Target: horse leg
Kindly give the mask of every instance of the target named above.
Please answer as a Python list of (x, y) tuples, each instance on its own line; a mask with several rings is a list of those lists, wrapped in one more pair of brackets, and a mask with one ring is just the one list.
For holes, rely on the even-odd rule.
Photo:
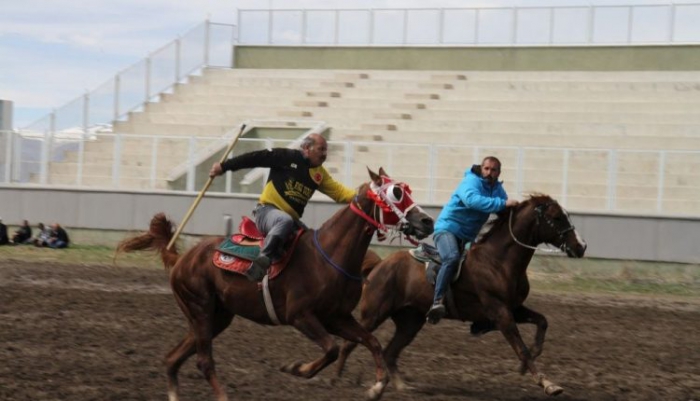
[[(186, 360), (197, 352), (196, 351), (194, 331), (190, 330), (182, 341), (166, 355), (165, 363), (168, 380), (168, 387), (169, 401), (176, 401), (179, 399), (178, 394), (179, 381), (178, 380), (178, 374), (179, 370)], [(234, 315), (227, 314), (222, 311), (216, 315), (213, 337), (214, 338), (230, 325)]]
[[(548, 326), (547, 320), (543, 315), (524, 306), (520, 306), (513, 311), (513, 315), (516, 323), (531, 323), (536, 325), (535, 341), (531, 348), (531, 353), (533, 361), (542, 353), (545, 336)], [(521, 368), (521, 374), (525, 374), (526, 367), (524, 364)]]
[(192, 331), (189, 331), (183, 340), (167, 354), (165, 362), (168, 381), (168, 397), (169, 401), (179, 401), (178, 390), (179, 386), (178, 373), (181, 366), (187, 359), (195, 353), (194, 335)]
[[(345, 340), (341, 346), (337, 365), (336, 372), (336, 377), (341, 377), (343, 373), (345, 366), (347, 362), (347, 359), (352, 352), (357, 347), (358, 343), (353, 341)], [(373, 329), (368, 329), (369, 331), (373, 331)]]
[(230, 325), (234, 315), (222, 308), (216, 308), (215, 302), (206, 302), (204, 306), (194, 300), (186, 301), (174, 290), (177, 302), (190, 324), (190, 330), (184, 339), (166, 355), (166, 368), (168, 379), (168, 389), (169, 401), (178, 401), (178, 372), (183, 363), (196, 352), (198, 356), (197, 366), (211, 386), (217, 401), (228, 401), (227, 396), (219, 382), (216, 373), (212, 353), (212, 342), (214, 338)]
[(400, 374), (397, 363), (399, 355), (404, 348), (410, 344), (424, 325), (426, 321), (424, 313), (411, 308), (405, 308), (394, 313), (391, 317), (396, 326), (394, 335), (387, 346), (384, 351), (384, 356), (389, 372), (392, 381), (396, 389), (400, 391), (410, 390), (411, 388), (403, 380)]
[(332, 333), (341, 337), (355, 344), (359, 343), (363, 345), (372, 353), (376, 366), (376, 382), (368, 391), (367, 396), (369, 400), (378, 400), (382, 395), (389, 381), (383, 356), (381, 344), (367, 329), (358, 323), (352, 315), (348, 314), (343, 316), (336, 317), (333, 321), (328, 324), (329, 329)]
[[(364, 294), (360, 304), (360, 317), (359, 322), (368, 332), (372, 333), (389, 317), (391, 304), (386, 302), (382, 302), (381, 298), (376, 299), (372, 292)], [(336, 372), (337, 377), (341, 377), (348, 357), (357, 346), (359, 344), (353, 340), (345, 340), (340, 350)], [(374, 305), (381, 305), (376, 309)]]
[(530, 371), (536, 383), (544, 388), (546, 394), (550, 396), (558, 395), (562, 393), (563, 389), (546, 378), (544, 374), (540, 374), (535, 366), (533, 358), (531, 353), (524, 343), (521, 336), (512, 313), (505, 305), (500, 305), (493, 314), (492, 318), (496, 323), (497, 326), (513, 349), (520, 360), (525, 369), (521, 368), (521, 372)]
[(284, 366), (280, 370), (293, 375), (305, 378), (312, 378), (320, 371), (338, 358), (339, 348), (331, 336), (320, 322), (317, 317), (308, 312), (296, 318), (292, 321), (292, 325), (303, 334), (322, 348), (325, 353), (322, 357), (314, 361), (308, 363), (304, 363), (297, 361)]

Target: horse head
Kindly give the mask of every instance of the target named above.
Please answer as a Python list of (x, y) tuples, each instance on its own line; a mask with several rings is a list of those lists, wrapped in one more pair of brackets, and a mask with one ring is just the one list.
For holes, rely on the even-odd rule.
[(546, 195), (537, 195), (532, 197), (523, 204), (529, 204), (535, 217), (536, 234), (539, 242), (549, 243), (559, 248), (567, 254), (567, 256), (579, 258), (583, 256), (587, 247), (586, 243), (575, 229), (568, 213), (557, 201)]
[(367, 168), (371, 179), (366, 195), (373, 203), (373, 219), (378, 223), (377, 228), (392, 226), (407, 236), (414, 236), (418, 239), (422, 239), (432, 234), (434, 222), (433, 218), (423, 211), (421, 207), (412, 199), (410, 187), (406, 183), (394, 181), (380, 166), (378, 174)]
[(530, 221), (535, 227), (533, 232), (535, 245), (543, 242), (557, 247), (563, 251), (571, 258), (581, 258), (586, 251), (587, 244), (581, 237), (572, 223), (568, 212), (556, 201), (547, 195), (534, 195), (514, 209), (510, 211), (509, 228), (514, 241), (527, 248), (535, 249), (535, 247), (520, 242), (513, 233), (513, 214), (517, 213), (519, 217), (525, 215), (531, 217), (526, 219), (518, 218), (519, 221)]

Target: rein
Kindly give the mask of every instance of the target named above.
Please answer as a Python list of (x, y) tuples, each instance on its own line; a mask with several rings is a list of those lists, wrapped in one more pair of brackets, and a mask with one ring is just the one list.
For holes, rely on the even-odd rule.
[[(410, 224), (407, 219), (408, 212), (415, 208), (423, 212), (422, 208), (416, 203), (412, 199), (410, 195), (411, 191), (407, 188), (402, 188), (405, 197), (408, 197), (412, 203), (404, 210), (399, 209), (396, 205), (388, 196), (386, 192), (388, 187), (394, 184), (392, 181), (379, 186), (372, 182), (370, 188), (367, 192), (368, 197), (375, 202), (375, 208), (380, 208), (379, 218), (378, 222), (358, 208), (352, 210), (380, 230), (377, 236), (379, 241), (383, 241), (386, 237), (387, 228), (384, 222), (385, 213), (392, 212), (398, 219), (398, 223), (394, 227), (395, 236)], [(415, 246), (421, 244), (409, 235), (405, 234), (405, 239)]]
[[(548, 253), (563, 253), (566, 246), (565, 242), (562, 242), (562, 245), (558, 248), (553, 249), (549, 248), (540, 248), (536, 246), (528, 245), (518, 240), (513, 233), (512, 226), (513, 208), (511, 208), (509, 216), (509, 231), (512, 239), (519, 245), (525, 248)], [(547, 208), (550, 204), (546, 204), (544, 208), (538, 205), (537, 214), (537, 222), (539, 225), (539, 217), (542, 216), (542, 211)], [(575, 226), (571, 226), (566, 229), (559, 231), (558, 234), (562, 239), (566, 233), (575, 229)], [(553, 223), (548, 219), (544, 216), (546, 222), (550, 227), (555, 228)]]
[[(409, 224), (406, 215), (412, 208), (416, 207), (421, 208), (415, 203), (411, 204), (405, 211), (401, 211), (388, 197), (384, 192), (390, 184), (386, 184), (378, 187), (372, 183), (368, 191), (368, 195), (375, 203), (375, 207), (379, 206), (381, 210), (388, 212), (392, 212), (399, 218), (399, 227), (403, 227)], [(363, 211), (359, 205), (358, 198), (356, 194), (349, 206), (351, 211), (363, 219), (371, 226), (367, 228), (367, 234), (372, 235), (374, 230), (378, 230), (378, 237), (380, 241), (385, 238), (385, 234), (388, 230), (384, 222), (384, 213), (380, 213), (379, 221)], [(318, 239), (318, 230), (316, 230), (313, 237), (315, 246), (326, 262), (345, 276), (353, 280), (362, 281), (362, 277), (353, 275), (344, 270), (342, 267), (333, 262), (329, 256), (322, 249)], [(406, 239), (415, 245), (420, 244), (414, 240), (410, 236), (406, 235)], [(404, 196), (409, 196), (407, 192)]]
[(357, 194), (354, 199), (350, 204), (350, 208), (353, 212), (361, 217), (378, 230), (382, 232), (386, 232), (387, 228), (383, 224), (378, 222), (370, 216), (363, 211), (357, 204)]
[(341, 267), (334, 263), (326, 253), (322, 249), (318, 240), (318, 230), (315, 229), (313, 239), (314, 239), (314, 243), (317, 249), (323, 257), (327, 263), (328, 263), (335, 269), (341, 273), (348, 278), (358, 281), (362, 281), (362, 277), (353, 275), (347, 272)]

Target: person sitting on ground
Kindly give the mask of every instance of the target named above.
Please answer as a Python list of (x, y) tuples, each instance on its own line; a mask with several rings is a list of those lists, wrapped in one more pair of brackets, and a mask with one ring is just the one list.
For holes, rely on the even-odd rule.
[(38, 233), (32, 241), (33, 244), (38, 247), (48, 246), (48, 241), (51, 235), (52, 231), (50, 227), (46, 227), (43, 223), (39, 222), (37, 226)]
[(0, 245), (5, 245), (9, 244), (9, 240), (7, 232), (7, 226), (3, 223), (1, 217), (0, 220)]
[(32, 230), (27, 220), (23, 220), (23, 224), (15, 231), (12, 240), (13, 245), (24, 244), (28, 240), (32, 239)]
[(53, 223), (51, 227), (52, 228), (50, 236), (47, 242), (48, 246), (55, 249), (64, 248), (68, 247), (70, 241), (67, 232), (57, 223)]
[(270, 167), (269, 177), (253, 213), (258, 230), (266, 236), (259, 256), (255, 259), (246, 273), (247, 278), (252, 281), (262, 281), (271, 263), (280, 259), (283, 255), (283, 246), (296, 227), (304, 226), (300, 220), (308, 201), (317, 189), (339, 203), (349, 203), (357, 192), (334, 180), (323, 166), (327, 156), (328, 148), (326, 138), (314, 132), (304, 138), (299, 149), (276, 148), (250, 152), (213, 165), (209, 174), (212, 178), (223, 174), (227, 171), (234, 171), (247, 168)]

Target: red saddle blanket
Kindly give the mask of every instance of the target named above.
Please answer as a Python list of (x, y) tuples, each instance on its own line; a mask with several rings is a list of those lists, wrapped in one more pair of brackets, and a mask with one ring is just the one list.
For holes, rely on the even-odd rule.
[[(252, 247), (259, 248), (261, 244), (263, 237), (250, 219), (244, 216), (243, 220), (239, 226), (239, 233), (234, 234), (229, 238), (224, 240), (224, 242), (230, 242), (239, 247)], [(250, 258), (223, 252), (217, 249), (213, 256), (213, 261), (214, 265), (222, 269), (243, 275), (246, 273), (252, 262)], [(281, 259), (271, 265), (268, 271), (269, 279), (273, 279), (281, 273), (287, 264), (293, 254), (299, 239), (305, 230), (300, 228), (296, 233), (290, 245), (286, 247), (285, 253)]]

